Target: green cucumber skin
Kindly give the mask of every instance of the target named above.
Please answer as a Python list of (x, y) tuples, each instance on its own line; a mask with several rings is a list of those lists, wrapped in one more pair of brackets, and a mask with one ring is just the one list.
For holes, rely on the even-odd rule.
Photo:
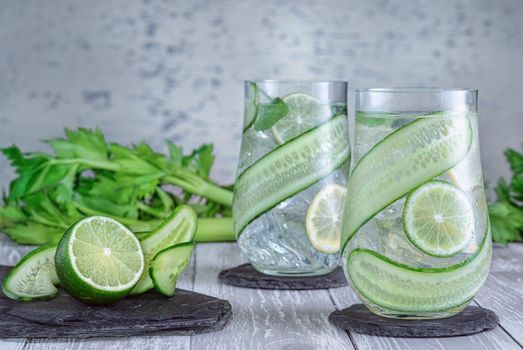
[(245, 117), (243, 130), (244, 132), (248, 129), (253, 125), (257, 115), (258, 109), (258, 92), (259, 88), (257, 87), (256, 83), (252, 82), (249, 83), (251, 90), (252, 88), (253, 99), (245, 102), (250, 104), (253, 109), (253, 110), (250, 114), (247, 109), (247, 105), (246, 104), (245, 111)]
[[(58, 289), (56, 289), (49, 294), (36, 297), (32, 297), (21, 295), (14, 291), (9, 285), (15, 277), (16, 274), (29, 264), (30, 264), (33, 259), (46, 253), (50, 257), (54, 268), (54, 258), (58, 244), (54, 243), (55, 244), (46, 244), (30, 252), (21, 259), (8, 273), (3, 282), (2, 287), (3, 293), (8, 297), (15, 300), (26, 301), (31, 301), (48, 300), (53, 298), (58, 294)], [(54, 286), (59, 286), (60, 283), (56, 274), (50, 276), (50, 283)]]
[[(383, 308), (400, 312), (437, 312), (461, 306), (472, 300), (486, 280), (491, 259), (492, 245), (489, 224), (487, 222), (487, 227), (479, 248), (475, 253), (460, 263), (446, 267), (438, 268), (419, 268), (400, 263), (380, 254), (368, 249), (357, 248), (352, 251), (347, 258), (347, 264), (346, 269), (353, 289), (363, 298)], [(361, 284), (357, 282), (356, 272), (359, 268), (352, 263), (355, 259), (358, 259), (358, 255), (367, 255), (379, 260), (383, 263), (396, 270), (396, 276), (402, 273), (415, 275), (419, 273), (421, 277), (434, 276), (435, 280), (447, 281), (455, 274), (454, 278), (460, 278), (458, 274), (461, 270), (463, 275), (481, 273), (480, 280), (472, 286), (463, 286), (463, 288), (469, 292), (467, 296), (453, 303), (434, 308), (429, 306), (416, 308), (410, 307), (402, 307), (393, 303), (388, 304), (373, 297), (371, 292), (362, 290)], [(415, 277), (410, 277), (405, 276), (402, 280), (402, 285), (409, 283), (411, 290), (422, 290), (421, 285), (415, 286)], [(467, 272), (467, 268), (474, 263), (478, 264), (473, 270)]]
[[(436, 119), (420, 118), (391, 133), (375, 145), (361, 158), (352, 171), (349, 177), (348, 185), (347, 200), (342, 229), (342, 252), (347, 244), (357, 231), (378, 213), (408, 193), (425, 183), (441, 175), (453, 167), (466, 157), (472, 144), (472, 129), (468, 117), (463, 117), (447, 118), (444, 117)], [(396, 138), (405, 137), (404, 145), (409, 146), (409, 136), (401, 135), (409, 132), (421, 124), (435, 123), (448, 121), (456, 122), (454, 120), (463, 121), (467, 124), (462, 127), (466, 131), (464, 136), (467, 144), (462, 153), (452, 162), (445, 166), (433, 167), (435, 170), (414, 183), (411, 179), (402, 190), (392, 196), (381, 204), (370, 207), (374, 201), (374, 199), (381, 195), (368, 190), (365, 194), (363, 190), (368, 188), (371, 175), (365, 172), (366, 163), (370, 163), (369, 169), (374, 165), (380, 168), (373, 172), (373, 177), (388, 172), (383, 162), (380, 162), (380, 158), (374, 159), (371, 158), (379, 152), (386, 153), (395, 148), (388, 144), (394, 144)], [(354, 220), (356, 209), (365, 214)], [(390, 183), (389, 189), (397, 189), (396, 183)], [(395, 153), (409, 154), (407, 150), (400, 150)], [(432, 131), (433, 127), (429, 125), (425, 131)], [(397, 158), (395, 162), (401, 161), (401, 158)], [(363, 171), (363, 176), (358, 174)], [(410, 145), (414, 148), (417, 145)]]
[[(192, 253), (196, 245), (194, 242), (184, 242), (186, 243), (177, 244), (160, 251), (151, 262), (151, 266), (149, 272), (155, 289), (161, 294), (168, 297), (172, 297), (175, 293), (176, 287), (176, 283), (180, 275), (183, 273), (190, 261)], [(176, 274), (173, 281), (169, 281), (169, 277), (170, 270), (165, 270), (169, 267), (161, 266), (167, 263), (173, 267), (177, 268)], [(184, 255), (181, 262), (179, 261), (180, 255)], [(172, 266), (174, 263), (179, 263), (176, 266)]]
[[(145, 267), (144, 272), (138, 283), (131, 292), (132, 295), (144, 293), (154, 287), (153, 282), (149, 274), (150, 264), (158, 252), (175, 244), (192, 241), (196, 232), (197, 226), (197, 216), (193, 208), (187, 205), (179, 205), (173, 212), (161, 225), (151, 232), (140, 238), (140, 243), (142, 247), (145, 260)], [(169, 227), (178, 221), (181, 225), (186, 220), (188, 220), (188, 226), (186, 230), (182, 232), (177, 231), (179, 224), (175, 227)]]
[[(246, 169), (239, 175), (235, 185), (233, 205), (233, 212), (236, 236), (239, 237), (244, 228), (259, 216), (268, 211), (284, 200), (296, 194), (330, 174), (345, 163), (350, 156), (347, 132), (347, 124), (346, 115), (337, 115), (324, 123), (275, 148)], [(281, 187), (263, 195), (263, 197), (273, 196), (272, 200), (245, 218), (243, 210), (249, 209), (260, 202), (252, 199), (260, 192), (253, 186), (248, 183), (262, 183), (259, 178), (263, 172), (263, 177), (271, 176), (268, 172), (272, 166), (282, 166), (283, 159), (288, 151), (287, 157), (296, 156), (296, 153), (305, 149), (309, 150), (316, 145), (307, 144), (307, 142), (314, 144), (320, 142), (316, 139), (322, 136), (336, 137), (340, 139), (339, 144), (331, 143), (342, 149), (330, 150), (322, 158), (326, 164), (322, 164), (320, 169), (314, 169), (314, 175), (299, 185), (296, 180), (304, 179), (302, 176), (289, 180), (287, 186), (283, 189), (292, 188), (282, 194)], [(257, 186), (264, 190), (271, 189), (267, 186)], [(295, 146), (296, 150), (290, 151), (289, 147)], [(258, 178), (249, 181), (249, 177)], [(271, 164), (272, 158), (276, 160)]]
[(237, 178), (236, 182), (238, 182), (242, 175), (252, 168), (260, 161), (267, 157), (268, 157), (275, 152), (284, 147), (291, 142), (293, 142), (297, 140), (301, 137), (314, 131), (318, 128), (324, 125), (329, 123), (334, 119), (338, 117), (342, 117), (347, 118), (347, 114), (336, 114), (329, 119), (315, 127), (304, 132), (304, 133), (297, 136), (291, 139), (285, 143), (283, 144), (279, 144), (270, 151), (262, 156), (253, 163), (245, 168), (241, 173), (237, 174)]

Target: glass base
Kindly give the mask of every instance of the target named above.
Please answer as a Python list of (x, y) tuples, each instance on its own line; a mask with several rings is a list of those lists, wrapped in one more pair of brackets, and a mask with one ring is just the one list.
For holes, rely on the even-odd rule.
[(276, 269), (264, 266), (260, 266), (255, 264), (251, 262), (252, 266), (259, 272), (267, 275), (289, 277), (297, 277), (316, 276), (325, 275), (330, 273), (335, 270), (338, 266), (330, 267), (326, 267), (318, 269), (313, 270), (309, 269), (302, 269), (298, 268), (290, 270), (291, 269), (284, 270)]
[(388, 309), (377, 305), (367, 300), (362, 299), (366, 307), (373, 313), (379, 316), (390, 318), (403, 319), (421, 320), (426, 319), (435, 319), (446, 318), (451, 317), (458, 314), (466, 308), (469, 303), (452, 308), (444, 310), (431, 311), (421, 312), (400, 312), (402, 311)]

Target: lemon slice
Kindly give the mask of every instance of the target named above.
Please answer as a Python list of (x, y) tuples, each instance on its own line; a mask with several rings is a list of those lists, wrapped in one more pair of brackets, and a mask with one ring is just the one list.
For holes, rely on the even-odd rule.
[(341, 225), (346, 194), (346, 187), (336, 184), (328, 184), (319, 191), (313, 199), (307, 211), (306, 220), (306, 230), (310, 241), (313, 247), (322, 253), (331, 254), (338, 253), (340, 246)]

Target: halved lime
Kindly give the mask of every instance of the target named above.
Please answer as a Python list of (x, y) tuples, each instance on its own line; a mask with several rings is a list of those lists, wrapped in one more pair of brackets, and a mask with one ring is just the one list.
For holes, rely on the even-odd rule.
[(319, 191), (313, 199), (307, 211), (306, 220), (306, 230), (310, 241), (314, 248), (323, 253), (330, 254), (338, 252), (340, 247), (340, 243), (341, 225), (346, 194), (346, 187), (336, 184), (328, 184)]
[(82, 220), (70, 227), (59, 242), (56, 254), (55, 263), (59, 280), (67, 291), (73, 296), (88, 304), (103, 304), (113, 302), (126, 296), (137, 283), (144, 269), (144, 257), (139, 241), (131, 231), (121, 224), (113, 219), (101, 216), (93, 216)]
[(409, 240), (419, 249), (429, 255), (437, 257), (447, 257), (452, 256), (463, 250), (469, 243), (473, 236), (474, 216), (471, 204), (466, 194), (456, 186), (440, 181), (432, 181), (421, 186), (408, 195), (406, 201), (403, 213), (403, 226)]
[(293, 93), (282, 98), (288, 108), (288, 114), (279, 120), (272, 128), (273, 135), (279, 144), (283, 144), (288, 141), (317, 126), (329, 118), (333, 114), (329, 105), (322, 105), (313, 97), (304, 93)]

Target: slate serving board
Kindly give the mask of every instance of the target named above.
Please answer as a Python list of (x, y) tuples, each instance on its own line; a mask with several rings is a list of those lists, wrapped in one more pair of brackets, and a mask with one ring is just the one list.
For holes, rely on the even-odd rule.
[[(231, 305), (228, 301), (181, 289), (177, 289), (175, 296), (169, 299), (153, 292), (127, 298), (112, 304), (101, 306), (90, 306), (78, 301), (62, 290), (56, 298), (46, 301), (22, 302), (11, 300), (0, 292), (0, 338), (74, 338), (138, 336), (163, 334), (170, 335), (190, 335), (217, 331), (223, 328), (232, 315)], [(4, 278), (10, 267), (0, 266), (0, 280)]]
[(393, 337), (425, 338), (430, 337), (441, 337), (462, 336), (476, 333), (495, 328), (499, 322), (498, 316), (491, 310), (475, 306), (468, 306), (460, 313), (451, 317), (438, 319), (422, 320), (397, 319), (391, 318), (381, 317), (372, 313), (362, 304), (354, 304), (348, 308), (332, 312), (329, 317), (329, 321), (337, 327), (359, 333), (378, 336)]
[(226, 284), (239, 287), (250, 288), (286, 290), (307, 290), (335, 288), (347, 286), (347, 281), (342, 269), (339, 267), (329, 274), (318, 276), (278, 276), (266, 275), (258, 271), (250, 264), (247, 263), (233, 268), (221, 271), (218, 276), (218, 280)]

